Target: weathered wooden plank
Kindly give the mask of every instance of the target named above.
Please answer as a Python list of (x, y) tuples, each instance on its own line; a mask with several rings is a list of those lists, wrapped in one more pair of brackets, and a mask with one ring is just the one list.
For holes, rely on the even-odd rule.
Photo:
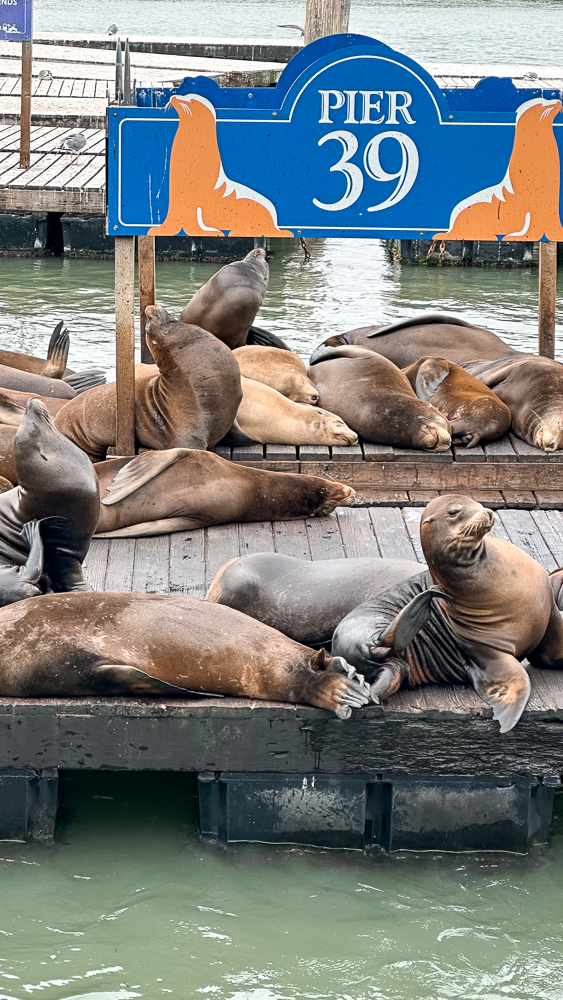
[(131, 592), (133, 585), (133, 573), (135, 557), (136, 539), (109, 539), (109, 550), (104, 589), (108, 591)]
[(276, 552), (302, 559), (311, 559), (311, 555), (305, 520), (303, 519), (276, 521), (272, 523), (274, 543)]
[(274, 552), (275, 549), (271, 522), (252, 522), (238, 524), (239, 544), (240, 554), (243, 555), (259, 552)]
[(508, 463), (492, 462), (477, 463), (465, 462), (455, 462), (445, 463), (420, 461), (409, 463), (395, 460), (389, 463), (368, 462), (354, 463), (325, 463), (301, 462), (301, 471), (311, 475), (323, 475), (341, 479), (355, 486), (369, 486), (388, 489), (435, 489), (454, 492), (461, 487), (469, 489), (490, 489), (499, 490), (506, 488), (549, 491), (563, 489), (563, 463), (521, 462)]
[(531, 516), (534, 523), (551, 552), (558, 567), (563, 567), (563, 515), (561, 511), (549, 510), (537, 510), (532, 512)]
[(117, 395), (116, 418), (116, 433), (115, 442), (118, 455), (135, 455), (135, 337), (134, 318), (135, 296), (135, 237), (115, 237), (115, 305), (116, 327), (116, 391)]
[(267, 444), (265, 447), (265, 459), (269, 461), (281, 461), (285, 462), (290, 461), (297, 461), (297, 449), (294, 445)]
[[(368, 512), (375, 534), (381, 556), (385, 558), (397, 558), (412, 559), (416, 558), (415, 551), (400, 509), (396, 508), (369, 508)], [(415, 518), (418, 525), (419, 517)]]
[(133, 592), (164, 594), (169, 594), (170, 534), (136, 539), (132, 587)]
[(341, 446), (332, 446), (332, 460), (335, 462), (345, 461), (352, 462), (359, 462), (363, 461), (363, 453), (360, 444), (355, 445)]
[(146, 308), (155, 304), (156, 300), (155, 275), (155, 236), (141, 235), (137, 239), (138, 252), (139, 313), (140, 321), (141, 363), (152, 364), (154, 360), (146, 339), (146, 326), (147, 318), (145, 312)]
[(486, 458), (487, 461), (498, 462), (514, 462), (518, 461), (518, 457), (507, 435), (499, 440), (488, 443), (484, 447)]
[(232, 461), (258, 461), (262, 460), (264, 456), (263, 453), (264, 446), (261, 444), (257, 444), (253, 445), (249, 445), (236, 447), (232, 448)]
[(205, 586), (207, 590), (219, 568), (227, 561), (240, 555), (240, 543), (236, 524), (212, 526), (206, 529), (205, 564)]
[(545, 489), (537, 489), (533, 491), (537, 501), (539, 509), (548, 509), (563, 510), (563, 490), (551, 490), (547, 488)]
[(486, 458), (484, 448), (478, 445), (474, 447), (470, 448), (460, 445), (454, 445), (453, 448), (454, 460), (457, 462), (463, 462), (480, 463), (485, 462)]
[[(80, 191), (49, 189), (14, 189), (4, 186), (0, 183), (0, 210), (5, 211), (57, 212), (81, 215), (103, 215), (105, 210), (104, 185), (89, 191), (86, 187)], [(104, 176), (98, 175), (102, 181)]]
[(510, 510), (506, 509), (498, 513), (498, 518), (502, 521), (510, 540), (521, 548), (543, 565), (546, 570), (550, 572), (557, 567), (556, 561), (538, 529), (533, 517), (529, 511)]
[[(420, 541), (420, 523), (423, 513), (421, 509), (413, 508), (404, 508), (400, 513), (405, 526), (417, 560), (422, 563), (426, 562)], [(410, 556), (405, 555), (404, 558), (410, 558)]]
[(206, 592), (205, 571), (205, 529), (197, 529), (186, 532), (176, 532), (170, 536), (170, 551), (169, 590), (170, 594), (187, 595), (198, 598), (203, 598)]
[(310, 550), (312, 559), (319, 559), (342, 558), (346, 556), (338, 522), (335, 515), (306, 519), (306, 527)]
[(507, 507), (519, 509), (534, 509), (537, 505), (537, 501), (532, 491), (520, 489), (521, 490), (503, 489), (501, 492)]
[(383, 462), (394, 461), (395, 455), (394, 450), (391, 446), (375, 444), (371, 442), (362, 441), (361, 443), (364, 455), (366, 461)]
[(366, 508), (353, 509), (342, 507), (337, 509), (336, 514), (344, 546), (345, 555), (349, 558), (368, 557), (380, 557), (380, 551), (375, 534), (373, 523), (370, 517), (370, 509)]
[(426, 490), (409, 490), (408, 495), (410, 503), (415, 506), (425, 507), (431, 500), (436, 498), (439, 494), (437, 490), (432, 490), (428, 489)]
[(109, 539), (94, 539), (91, 543), (89, 551), (84, 561), (83, 566), (85, 575), (94, 590), (103, 591), (105, 588), (105, 581), (108, 561), (109, 543)]
[(298, 448), (300, 462), (301, 461), (325, 462), (330, 460), (330, 451), (328, 446), (318, 445), (303, 445)]
[(410, 463), (414, 461), (425, 464), (429, 463), (441, 465), (453, 462), (453, 453), (451, 448), (441, 452), (431, 451), (425, 451), (417, 449), (401, 448), (394, 447), (395, 462), (401, 462)]
[(496, 510), (506, 506), (506, 502), (501, 492), (497, 490), (461, 487), (454, 490), (441, 490), (439, 495), (448, 495), (452, 494), (468, 496), (487, 507)]
[(211, 449), (212, 451), (221, 457), (226, 460), (231, 460), (231, 448), (227, 446), (222, 446), (218, 445), (214, 447), (216, 448)]

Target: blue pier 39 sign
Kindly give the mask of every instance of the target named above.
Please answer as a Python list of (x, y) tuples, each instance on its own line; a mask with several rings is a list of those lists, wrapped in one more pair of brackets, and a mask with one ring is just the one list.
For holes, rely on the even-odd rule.
[(29, 41), (32, 36), (32, 0), (0, 0), (0, 40), (17, 41)]
[(560, 156), (563, 140), (560, 91), (517, 90), (510, 80), (487, 79), (472, 90), (441, 90), (423, 67), (372, 38), (352, 35), (326, 37), (304, 48), (289, 63), (275, 88), (222, 89), (206, 78), (186, 79), (171, 95), (166, 108), (109, 108), (108, 227), (109, 234), (278, 236), (542, 240), (563, 240), (560, 200)]

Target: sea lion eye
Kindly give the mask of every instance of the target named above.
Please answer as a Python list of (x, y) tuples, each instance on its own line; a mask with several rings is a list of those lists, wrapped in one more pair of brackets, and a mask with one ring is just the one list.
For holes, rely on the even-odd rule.
[(448, 512), (448, 516), (455, 516), (461, 512), (461, 508), (457, 507), (457, 508), (450, 509)]

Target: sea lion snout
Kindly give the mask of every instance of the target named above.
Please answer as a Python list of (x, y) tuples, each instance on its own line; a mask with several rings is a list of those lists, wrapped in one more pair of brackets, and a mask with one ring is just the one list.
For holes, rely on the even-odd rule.
[(534, 445), (543, 450), (549, 452), (555, 451), (563, 447), (563, 422), (557, 417), (541, 422), (534, 435)]
[(436, 411), (435, 415), (433, 414), (428, 418), (422, 418), (419, 429), (420, 446), (427, 450), (444, 451), (448, 449), (451, 445), (451, 427), (448, 420)]

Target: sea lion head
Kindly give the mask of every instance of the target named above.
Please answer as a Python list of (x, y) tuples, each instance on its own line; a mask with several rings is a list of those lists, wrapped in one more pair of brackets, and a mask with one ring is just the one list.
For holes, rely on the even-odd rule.
[(451, 445), (451, 426), (446, 417), (430, 404), (417, 400), (419, 407), (413, 407), (411, 401), (407, 396), (408, 412), (404, 415), (409, 422), (409, 441), (407, 447), (419, 448), (436, 451), (446, 451)]
[(156, 363), (162, 371), (162, 366), (169, 358), (170, 349), (184, 347), (196, 337), (209, 338), (209, 333), (202, 328), (195, 324), (174, 319), (161, 305), (153, 305), (145, 307), (146, 325), (146, 339)]
[(261, 247), (257, 247), (248, 253), (242, 261), (236, 262), (229, 266), (244, 264), (248, 265), (258, 272), (263, 279), (267, 281), (269, 277), (269, 267), (267, 261), (267, 257), (266, 250)]
[(483, 550), (483, 540), (495, 523), (495, 515), (476, 501), (463, 495), (452, 494), (439, 497), (431, 501), (426, 508), (421, 521), (420, 533), (422, 548), (429, 567), (439, 569), (444, 565), (469, 565), (479, 558)]
[(355, 445), (358, 441), (358, 435), (346, 425), (346, 424), (338, 415), (318, 407), (314, 407), (308, 415), (310, 418), (310, 428), (312, 432), (312, 439), (318, 435), (318, 440), (312, 443), (319, 443), (322, 437), (322, 442), (331, 445)]
[(563, 448), (563, 407), (556, 412), (542, 416), (538, 413), (535, 413), (537, 422), (532, 434), (534, 446), (548, 452), (553, 452)]

